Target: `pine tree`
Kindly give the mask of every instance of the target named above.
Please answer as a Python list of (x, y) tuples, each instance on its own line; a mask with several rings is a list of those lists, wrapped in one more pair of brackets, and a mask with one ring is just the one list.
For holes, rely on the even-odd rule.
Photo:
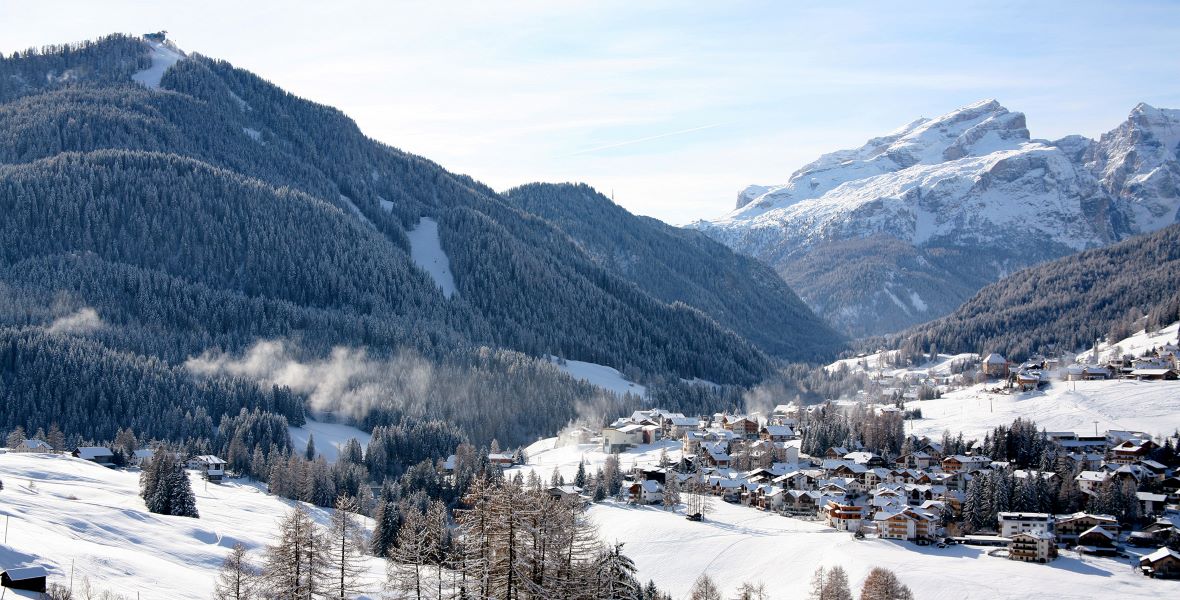
[(255, 569), (250, 565), (245, 546), (239, 542), (234, 545), (230, 553), (223, 562), (218, 577), (214, 592), (214, 600), (251, 600), (256, 597), (255, 588), (257, 573)]
[(399, 530), (401, 526), (401, 519), (397, 504), (388, 498), (378, 501), (377, 509), (374, 515), (374, 529), (371, 540), (370, 551), (374, 556), (383, 557), (389, 557), (396, 546)]
[(140, 474), (140, 493), (148, 510), (153, 513), (198, 518), (199, 514), (190, 481), (182, 463), (176, 458), (174, 452), (162, 447), (148, 460)]
[(586, 474), (584, 461), (579, 460), (579, 462), (577, 471), (574, 478), (573, 485), (577, 486), (580, 489), (584, 489), (586, 485), (587, 474)]
[(622, 543), (617, 543), (612, 547), (603, 551), (598, 559), (596, 569), (599, 575), (601, 583), (597, 597), (603, 600), (638, 600), (641, 590), (638, 582), (635, 578), (636, 567), (630, 558), (622, 554)]
[(309, 433), (308, 437), (308, 441), (305, 450), (304, 454), (304, 458), (308, 461), (314, 461), (316, 457), (316, 449), (314, 439), (314, 435)]
[(344, 600), (363, 591), (364, 583), (360, 580), (366, 569), (363, 561), (362, 550), (364, 546), (364, 531), (356, 516), (359, 506), (355, 498), (348, 496), (341, 496), (336, 503), (327, 534), (329, 552), (326, 572), (331, 578), (332, 583), (330, 593), (326, 597)]

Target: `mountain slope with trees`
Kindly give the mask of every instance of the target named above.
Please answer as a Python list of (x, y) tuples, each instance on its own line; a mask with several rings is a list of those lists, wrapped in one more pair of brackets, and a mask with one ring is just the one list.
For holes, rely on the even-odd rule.
[[(533, 358), (548, 354), (603, 364), (669, 383), (674, 405), (678, 378), (703, 378), (723, 384), (751, 384), (771, 370), (771, 358), (697, 308), (667, 301), (598, 264), (552, 223), (512, 206), (489, 188), (465, 176), (452, 174), (430, 161), (373, 141), (340, 111), (300, 99), (227, 62), (190, 54), (165, 72), (158, 89), (138, 85), (130, 77), (151, 64), (152, 47), (138, 39), (118, 35), (83, 44), (51, 47), (0, 57), (0, 222), (6, 242), (0, 250), (0, 376), (9, 406), (28, 409), (4, 420), (30, 429), (47, 428), (56, 419), (69, 436), (102, 441), (121, 427), (113, 404), (99, 393), (72, 404), (66, 386), (38, 382), (66, 376), (54, 365), (73, 364), (94, 379), (76, 386), (134, 399), (140, 370), (153, 391), (135, 428), (145, 437), (176, 438), (187, 417), (217, 421), (257, 407), (299, 423), (303, 410), (286, 399), (303, 391), (278, 389), (280, 401), (256, 398), (239, 388), (255, 383), (239, 364), (199, 376), (184, 368), (187, 360), (210, 353), (234, 359), (267, 339), (284, 342), (295, 362), (321, 360), (340, 347), (361, 353), (387, 367), (408, 354), (423, 365), (419, 371), (381, 375), (394, 383), (352, 416), (365, 427), (397, 424), (403, 419), (445, 419), (459, 423), (472, 442), (518, 444), (561, 427), (576, 416), (579, 403), (594, 402), (600, 392)], [(445, 298), (428, 275), (412, 261), (407, 233), (425, 216), (438, 222), (441, 246), (450, 259), (458, 293)], [(122, 365), (114, 372), (98, 368), (102, 360)]]
[(681, 302), (700, 310), (769, 353), (790, 360), (813, 360), (833, 354), (841, 343), (841, 337), (811, 311), (773, 270), (749, 257), (738, 254), (699, 232), (673, 227), (655, 219), (634, 215), (585, 184), (537, 184), (518, 187), (502, 194), (509, 203), (548, 220), (570, 236), (594, 262), (641, 287), (655, 297), (669, 303)]
[(894, 343), (905, 351), (922, 352), (935, 348), (940, 352), (999, 352), (1010, 357), (1025, 357), (1035, 352), (1074, 351), (1089, 347), (1099, 338), (1122, 339), (1136, 327), (1159, 328), (1180, 320), (1180, 298), (1176, 292), (1180, 279), (1180, 225), (1173, 225), (1151, 234), (1139, 236), (1111, 246), (1090, 250), (1020, 271), (986, 287), (950, 315), (913, 328), (896, 337)]

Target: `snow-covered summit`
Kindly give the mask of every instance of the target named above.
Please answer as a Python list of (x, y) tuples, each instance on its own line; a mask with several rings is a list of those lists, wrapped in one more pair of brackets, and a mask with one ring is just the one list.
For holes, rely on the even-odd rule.
[(748, 187), (739, 194), (737, 208), (725, 216), (691, 225), (730, 246), (772, 264), (813, 308), (850, 334), (875, 334), (895, 330), (948, 312), (984, 285), (1018, 269), (1083, 249), (1104, 245), (1133, 234), (1153, 231), (1177, 221), (1180, 202), (1180, 111), (1137, 105), (1126, 122), (1096, 141), (1073, 135), (1054, 141), (1031, 139), (1024, 114), (1010, 111), (995, 100), (983, 100), (931, 119), (921, 118), (856, 148), (828, 153), (794, 172), (784, 185)]
[(1131, 112), (1127, 120), (1117, 128), (1103, 135), (1084, 155), (1085, 167), (1097, 175), (1106, 191), (1114, 198), (1130, 206), (1137, 230), (1146, 231), (1155, 230), (1178, 221), (1177, 209), (1180, 203), (1180, 110), (1156, 108), (1140, 102)]
[(776, 208), (782, 208), (801, 200), (818, 198), (845, 182), (896, 172), (917, 165), (931, 165), (970, 156), (981, 156), (994, 151), (1014, 149), (1030, 139), (1023, 114), (1010, 112), (994, 100), (985, 100), (945, 114), (933, 119), (920, 118), (886, 135), (872, 139), (860, 148), (827, 153), (795, 172), (786, 184), (777, 186), (750, 186), (739, 198), (739, 207), (729, 218), (757, 215)]

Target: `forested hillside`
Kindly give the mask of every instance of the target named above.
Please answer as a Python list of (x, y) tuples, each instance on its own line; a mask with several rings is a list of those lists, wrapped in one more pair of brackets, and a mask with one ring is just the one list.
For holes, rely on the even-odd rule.
[(1016, 359), (1036, 352), (1073, 351), (1092, 346), (1097, 338), (1112, 336), (1115, 341), (1127, 336), (1132, 325), (1146, 316), (1146, 326), (1151, 330), (1180, 320), (1180, 295), (1176, 294), (1180, 277), (1180, 225), (1174, 225), (1154, 233), (1141, 236), (1108, 247), (1091, 250), (1020, 271), (986, 287), (950, 315), (911, 329), (895, 338), (894, 344), (907, 351), (972, 352), (999, 352)]
[[(262, 341), (280, 341), (294, 363), (322, 360), (339, 347), (363, 354), (386, 368), (408, 355), (430, 367), (427, 383), (393, 372), (346, 380), (331, 406), (370, 427), (409, 419), (442, 419), (458, 425), (473, 442), (516, 444), (563, 426), (600, 392), (530, 358), (548, 354), (609, 365), (661, 381), (698, 377), (724, 384), (752, 384), (769, 371), (771, 362), (763, 352), (696, 308), (674, 302), (595, 262), (555, 225), (511, 206), (484, 185), (367, 138), (341, 112), (290, 95), (251, 73), (199, 55), (186, 57), (166, 71), (157, 90), (131, 82), (131, 75), (150, 64), (150, 47), (135, 38), (113, 36), (90, 44), (52, 47), (0, 58), (0, 235), (1, 383), (10, 408), (3, 423), (35, 430), (57, 422), (70, 435), (106, 440), (120, 425), (116, 416), (141, 401), (153, 405), (134, 420), (141, 435), (174, 438), (183, 419), (202, 411), (212, 422), (254, 407), (300, 421), (299, 401), (276, 403), (241, 392), (258, 374), (235, 362)], [(424, 216), (438, 221), (440, 241), (454, 271), (457, 293), (448, 299), (410, 258), (407, 231)], [(187, 361), (209, 353), (226, 358), (222, 369), (197, 374), (183, 368)], [(702, 402), (676, 383), (668, 383), (669, 401)], [(353, 384), (367, 386), (363, 409), (346, 405)], [(270, 391), (263, 392), (304, 399), (300, 389)], [(816, 341), (799, 337), (799, 345), (817, 354)], [(100, 369), (98, 360), (124, 366)]]
[(772, 269), (753, 259), (737, 253), (697, 231), (673, 227), (655, 219), (635, 216), (585, 184), (530, 184), (504, 192), (507, 202), (550, 221), (573, 238), (595, 263), (632, 282), (660, 300), (670, 303), (681, 302), (702, 310), (719, 323), (758, 345), (765, 352), (791, 360), (813, 360), (832, 355), (841, 344), (842, 337), (813, 313)]

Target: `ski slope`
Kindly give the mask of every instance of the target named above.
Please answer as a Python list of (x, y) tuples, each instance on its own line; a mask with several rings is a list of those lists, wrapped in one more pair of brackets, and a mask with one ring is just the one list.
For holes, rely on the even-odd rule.
[(456, 293), (456, 287), (448, 258), (441, 246), (437, 221), (427, 217), (421, 217), (418, 225), (407, 233), (411, 247), (411, 257), (414, 263), (426, 272), (439, 287), (446, 298), (450, 298)]
[[(70, 568), (74, 569), (76, 595), (85, 576), (95, 588), (147, 600), (207, 600), (212, 594), (219, 566), (234, 544), (240, 541), (250, 549), (256, 564), (261, 562), (259, 549), (271, 544), (279, 522), (293, 503), (264, 493), (255, 484), (231, 482), (209, 485), (198, 476), (190, 475), (201, 519), (157, 515), (147, 512), (138, 494), (138, 472), (114, 470), (64, 455), (0, 453), (0, 480), (5, 483), (0, 495), (0, 516), (10, 517), (7, 544), (0, 545), (0, 568), (37, 565), (47, 568), (51, 583), (69, 584)], [(363, 598), (378, 598), (384, 578), (384, 561), (369, 558), (366, 579), (370, 593)], [(309, 512), (318, 523), (327, 525), (330, 511), (309, 507)], [(371, 529), (371, 521), (364, 519), (365, 526)]]
[(184, 54), (168, 42), (162, 43), (149, 41), (151, 63), (151, 67), (132, 74), (132, 80), (151, 89), (159, 89), (162, 77), (169, 68), (184, 58)]
[(624, 378), (621, 372), (611, 367), (594, 363), (572, 360), (560, 360), (550, 355), (549, 360), (572, 377), (612, 392), (620, 396), (630, 393), (645, 398), (647, 393), (646, 387), (630, 381)]
[(352, 439), (357, 439), (363, 448), (367, 448), (372, 435), (352, 426), (333, 423), (327, 423), (314, 420), (309, 417), (302, 427), (287, 427), (292, 441), (292, 448), (301, 453), (306, 447), (309, 435), (313, 437), (317, 454), (323, 455), (329, 463), (333, 463), (337, 460), (340, 450)]
[[(581, 444), (559, 447), (555, 446), (558, 438), (545, 438), (525, 448), (528, 464), (514, 467), (505, 472), (511, 478), (517, 471), (527, 478), (529, 471), (535, 471), (542, 481), (548, 483), (555, 468), (559, 471), (567, 483), (572, 483), (579, 463), (584, 461), (587, 474), (592, 474), (602, 467), (607, 457), (600, 443)], [(681, 443), (677, 440), (661, 440), (651, 444), (638, 446), (620, 454), (620, 466), (625, 471), (629, 471), (633, 467), (653, 467), (658, 465), (661, 451), (666, 451), (670, 461), (675, 462), (679, 460), (681, 453)]]
[(1102, 597), (1137, 599), (1172, 597), (1178, 589), (1176, 582), (1153, 580), (1138, 574), (1127, 560), (1087, 557), (1083, 559), (1065, 550), (1057, 560), (1047, 564), (1022, 563), (987, 555), (983, 549), (957, 545), (943, 548), (870, 538), (860, 540), (819, 523), (784, 517), (741, 506), (729, 505), (715, 498), (713, 511), (700, 523), (686, 521), (682, 512), (670, 513), (659, 507), (636, 507), (613, 503), (594, 504), (589, 513), (605, 542), (624, 542), (623, 552), (635, 561), (640, 581), (651, 579), (678, 600), (686, 598), (695, 578), (706, 572), (719, 584), (724, 598), (733, 597), (737, 587), (745, 581), (766, 583), (771, 598), (807, 598), (811, 574), (819, 566), (843, 566), (856, 595), (871, 567), (891, 568), (919, 600), (990, 600), (1040, 597), (1066, 600)]
[(1142, 431), (1155, 435), (1171, 434), (1180, 427), (1180, 382), (1118, 380), (1069, 382), (1054, 380), (1041, 390), (1010, 394), (994, 394), (986, 391), (1003, 385), (999, 383), (980, 384), (951, 392), (939, 399), (905, 403), (907, 408), (921, 408), (923, 419), (907, 421), (907, 430), (918, 435), (940, 437), (946, 429), (953, 435), (962, 430), (965, 438), (980, 438), (997, 425), (1008, 425), (1018, 417), (1035, 421), (1038, 426), (1049, 431), (1093, 432), (1096, 424), (1099, 433), (1109, 429)]

